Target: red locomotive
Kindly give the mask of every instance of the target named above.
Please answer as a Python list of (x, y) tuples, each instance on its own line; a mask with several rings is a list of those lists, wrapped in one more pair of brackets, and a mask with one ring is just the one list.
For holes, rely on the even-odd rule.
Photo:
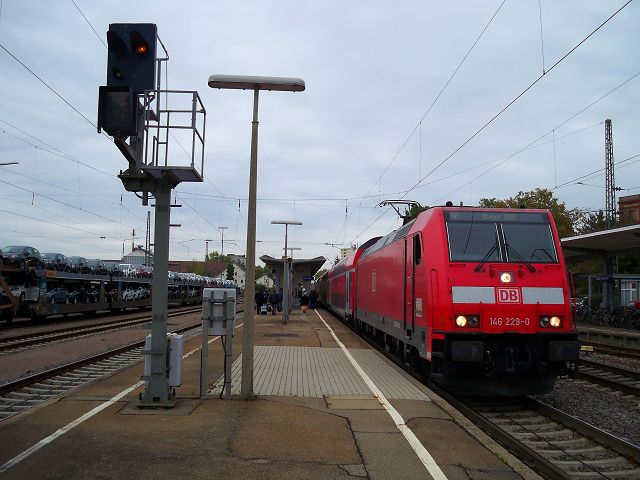
[(371, 239), (351, 255), (334, 266), (326, 275), (326, 302), (329, 308), (402, 359), (425, 371), (433, 381), (455, 391), (477, 394), (518, 395), (551, 391), (558, 375), (569, 373), (578, 360), (579, 346), (570, 304), (570, 287), (557, 233), (551, 214), (545, 210), (511, 209), (488, 209), (461, 207), (435, 207), (422, 212), (417, 218), (384, 237)]

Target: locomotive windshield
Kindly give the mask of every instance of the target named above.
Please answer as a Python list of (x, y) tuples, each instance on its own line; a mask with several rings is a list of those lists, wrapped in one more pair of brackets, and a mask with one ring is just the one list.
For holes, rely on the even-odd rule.
[(455, 212), (445, 212), (445, 220), (451, 261), (476, 262), (506, 262), (557, 263), (558, 258), (548, 217), (545, 213), (523, 212), (480, 212), (459, 211)]

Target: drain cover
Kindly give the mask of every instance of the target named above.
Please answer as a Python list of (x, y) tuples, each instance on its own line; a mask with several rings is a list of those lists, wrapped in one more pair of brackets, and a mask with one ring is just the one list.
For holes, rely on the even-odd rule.
[(267, 333), (263, 335), (266, 337), (297, 337), (300, 335), (296, 333)]

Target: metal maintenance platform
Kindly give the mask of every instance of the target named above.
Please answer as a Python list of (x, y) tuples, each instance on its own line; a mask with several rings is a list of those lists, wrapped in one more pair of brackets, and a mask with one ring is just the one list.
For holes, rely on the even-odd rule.
[(0, 476), (4, 479), (168, 478), (283, 479), (503, 479), (540, 478), (437, 396), (395, 365), (326, 312), (310, 310), (305, 314), (294, 312), (285, 326), (280, 315), (256, 316), (254, 362), (254, 400), (246, 401), (239, 399), (243, 325), (237, 322), (232, 373), (232, 400), (219, 400), (223, 379), (223, 354), (219, 337), (210, 337), (208, 364), (208, 394), (205, 400), (198, 399), (201, 337), (196, 335), (186, 340), (182, 384), (177, 390), (177, 406), (169, 410), (137, 409), (137, 397), (144, 387), (139, 380), (143, 367), (140, 363), (0, 423)]

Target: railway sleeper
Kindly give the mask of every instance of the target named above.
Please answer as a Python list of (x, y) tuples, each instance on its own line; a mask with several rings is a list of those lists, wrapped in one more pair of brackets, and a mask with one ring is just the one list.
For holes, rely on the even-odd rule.
[(570, 439), (549, 441), (536, 439), (534, 440), (525, 440), (524, 443), (528, 446), (537, 450), (550, 445), (567, 451), (571, 451), (575, 450), (578, 451), (582, 449), (593, 448), (594, 444), (585, 437), (575, 437)]
[(546, 434), (547, 433), (552, 433), (560, 430), (564, 427), (555, 422), (546, 421), (543, 423), (527, 423), (519, 422), (515, 423), (511, 422), (507, 424), (503, 425), (498, 424), (503, 430), (514, 431), (540, 433)]
[(579, 459), (592, 459), (610, 457), (612, 453), (608, 450), (601, 446), (596, 446), (588, 448), (578, 449), (545, 449), (544, 447), (549, 445), (545, 442), (541, 442), (537, 445), (531, 445), (531, 442), (525, 442), (526, 445), (533, 449), (539, 454), (548, 459), (552, 460), (568, 458)]
[(553, 461), (554, 464), (570, 472), (590, 471), (594, 469), (601, 472), (627, 470), (633, 467), (626, 458), (619, 456), (614, 457), (594, 460), (565, 460)]
[(19, 404), (26, 401), (22, 398), (1, 397), (0, 400), (0, 407), (7, 405)]
[(539, 439), (545, 440), (549, 444), (556, 442), (560, 440), (568, 440), (574, 437), (575, 433), (568, 429), (564, 429), (551, 432), (544, 432), (544, 435), (534, 432), (529, 431), (525, 432), (514, 432), (509, 434), (518, 440), (522, 441), (526, 440)]

